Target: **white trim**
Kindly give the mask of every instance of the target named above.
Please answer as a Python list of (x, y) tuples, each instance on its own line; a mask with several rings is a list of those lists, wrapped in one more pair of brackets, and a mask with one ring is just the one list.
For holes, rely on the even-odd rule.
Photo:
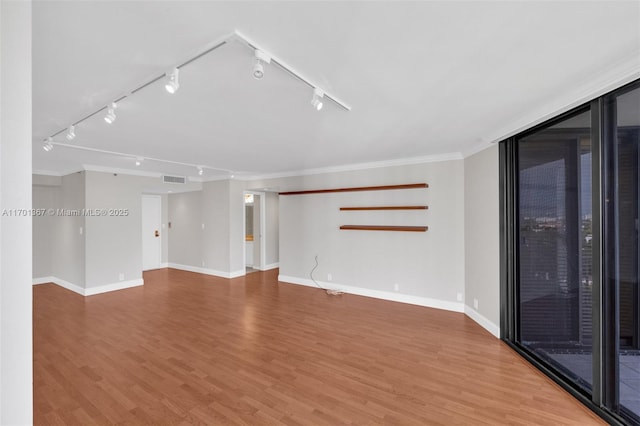
[(482, 327), (489, 332), (494, 336), (499, 339), (500, 337), (500, 327), (469, 306), (464, 304), (464, 312), (466, 316), (467, 316), (477, 323)]
[(241, 277), (246, 275), (246, 269), (242, 269), (244, 270), (231, 271), (233, 272), (228, 273), (228, 278), (232, 279), (235, 278)]
[(279, 262), (275, 262), (277, 263), (268, 264), (262, 269), (260, 270), (265, 271), (266, 271), (279, 268)]
[[(266, 256), (266, 193), (262, 191), (246, 190), (243, 193), (243, 212), (242, 216), (243, 230), (242, 237), (243, 257), (242, 257), (246, 267), (251, 267), (258, 270), (265, 270)], [(246, 248), (246, 242), (245, 237), (247, 232), (246, 229), (246, 204), (244, 204), (244, 196), (247, 194), (251, 194), (259, 196), (259, 209), (260, 213), (259, 222), (259, 242), (260, 246), (259, 255), (260, 253), (259, 259), (253, 259), (253, 265), (246, 264), (246, 257), (247, 253)], [(254, 207), (255, 205), (255, 198), (254, 200)]]
[(640, 77), (640, 60), (636, 52), (633, 55), (615, 63), (607, 70), (600, 70), (597, 75), (585, 78), (584, 83), (570, 93), (556, 99), (533, 112), (529, 112), (511, 122), (489, 136), (482, 139), (495, 143), (501, 141), (533, 127), (548, 120), (605, 94), (635, 80)]
[(178, 264), (169, 262), (167, 267), (171, 268), (185, 271), (198, 273), (224, 278), (230, 279), (235, 278), (246, 275), (246, 270), (241, 270), (230, 272), (226, 272), (205, 268), (188, 265)]
[(32, 284), (34, 285), (38, 285), (48, 283), (55, 283), (56, 278), (52, 276), (47, 276), (49, 277), (45, 277), (33, 278), (32, 280)]
[[(454, 302), (422, 297), (376, 290), (340, 284), (324, 282), (318, 282), (319, 285), (325, 289), (336, 290), (346, 293), (386, 300), (422, 306), (463, 313), (464, 311), (464, 303)], [(315, 283), (309, 279), (283, 275), (279, 275), (278, 280), (284, 282), (318, 288)]]
[(236, 178), (231, 178), (229, 174), (225, 176), (205, 176), (201, 178), (200, 182), (210, 182), (228, 180), (236, 180)]
[(114, 291), (140, 286), (144, 285), (144, 280), (141, 278), (133, 280), (120, 282), (92, 287), (84, 288), (69, 282), (53, 276), (47, 277), (33, 278), (33, 285), (38, 285), (46, 283), (53, 283), (59, 286), (74, 292), (83, 296), (89, 296)]
[(62, 171), (63, 172), (50, 170), (36, 169), (32, 170), (32, 175), (39, 175), (50, 176), (61, 177), (80, 172), (84, 171), (84, 168), (80, 167), (75, 167)]
[(401, 166), (447, 161), (461, 160), (465, 157), (459, 152), (448, 153), (424, 156), (398, 159), (389, 160), (374, 162), (362, 163), (311, 169), (307, 169), (269, 174), (248, 176), (240, 176), (236, 175), (236, 179), (244, 181), (259, 180), (310, 175), (354, 171), (388, 167)]
[(165, 262), (161, 263), (158, 269), (162, 269), (167, 268), (169, 267), (169, 263)]
[(98, 172), (107, 173), (114, 173), (126, 175), (138, 176), (156, 178), (161, 178), (162, 174), (157, 172), (150, 172), (139, 170), (124, 169), (111, 167), (107, 167), (87, 164), (83, 164), (83, 169), (86, 171)]
[(79, 286), (64, 280), (60, 279), (56, 277), (52, 277), (53, 279), (53, 283), (66, 289), (74, 292), (83, 296), (85, 295), (85, 289)]
[(139, 286), (143, 286), (144, 282), (143, 278), (133, 280), (125, 281), (92, 287), (84, 288), (84, 295), (89, 296), (120, 290), (126, 289)]
[(477, 144), (466, 150), (463, 153), (465, 159), (476, 154), (485, 150), (493, 146), (495, 146), (495, 144), (487, 142), (482, 142), (478, 144)]

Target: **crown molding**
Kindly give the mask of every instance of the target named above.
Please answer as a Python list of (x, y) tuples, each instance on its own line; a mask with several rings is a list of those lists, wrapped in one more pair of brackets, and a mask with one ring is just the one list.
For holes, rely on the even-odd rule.
[(485, 150), (493, 146), (494, 146), (494, 144), (489, 142), (484, 141), (482, 142), (474, 145), (467, 149), (463, 151), (463, 154), (464, 158), (467, 158)]
[(116, 168), (100, 166), (97, 165), (83, 164), (83, 170), (88, 171), (94, 172), (113, 173), (127, 175), (146, 177), (157, 178), (161, 178), (162, 173), (156, 172), (150, 172), (139, 170), (135, 170)]
[(640, 78), (640, 56), (635, 52), (633, 54), (613, 63), (610, 67), (584, 79), (577, 85), (575, 89), (562, 96), (556, 98), (533, 111), (519, 117), (483, 139), (491, 143), (499, 142), (573, 109), (609, 92)]
[(359, 163), (337, 166), (333, 166), (321, 168), (307, 169), (277, 173), (258, 175), (251, 175), (241, 176), (236, 175), (236, 179), (244, 181), (248, 181), (312, 175), (354, 171), (388, 167), (401, 166), (439, 162), (461, 160), (464, 158), (460, 152), (448, 153), (408, 158), (388, 160), (375, 162)]

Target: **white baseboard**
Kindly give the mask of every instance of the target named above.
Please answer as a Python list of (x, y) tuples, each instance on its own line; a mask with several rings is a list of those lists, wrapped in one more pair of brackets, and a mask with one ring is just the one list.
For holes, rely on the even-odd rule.
[(277, 263), (274, 263), (266, 265), (262, 271), (266, 271), (279, 268), (279, 262), (275, 262)]
[(243, 276), (247, 275), (246, 274), (246, 270), (244, 269), (236, 271), (235, 271), (228, 273), (228, 278), (235, 278)]
[(89, 287), (84, 290), (84, 296), (90, 296), (104, 293), (114, 291), (135, 287), (144, 285), (144, 281), (142, 277), (138, 279), (132, 280), (119, 282), (93, 287)]
[(48, 277), (33, 278), (32, 283), (34, 285), (38, 285), (48, 283), (55, 283), (55, 277), (50, 276)]
[(497, 338), (500, 339), (500, 327), (495, 324), (472, 308), (465, 304), (464, 309), (465, 316), (466, 315), (488, 331)]
[(72, 291), (76, 293), (85, 296), (85, 289), (77, 285), (61, 279), (53, 276), (49, 276), (51, 277), (33, 278), (33, 285), (37, 285), (47, 283), (53, 283), (68, 290)]
[(168, 267), (170, 268), (182, 270), (190, 272), (194, 272), (229, 279), (244, 276), (247, 272), (244, 270), (229, 272), (225, 272), (206, 268), (172, 263), (168, 263)]
[(120, 282), (87, 288), (84, 288), (56, 277), (50, 276), (52, 277), (33, 278), (33, 285), (37, 285), (47, 283), (53, 283), (59, 286), (74, 292), (83, 296), (89, 296), (113, 291), (120, 290), (143, 285), (144, 283), (142, 278), (134, 280)]
[(147, 269), (143, 269), (143, 272), (158, 270), (159, 269), (163, 269), (168, 267), (168, 263), (161, 263), (156, 266), (158, 267), (154, 267)]
[[(429, 298), (389, 292), (339, 284), (331, 282), (322, 282), (318, 281), (321, 287), (328, 289), (337, 290), (347, 293), (398, 302), (440, 309), (457, 312), (464, 313), (464, 303), (452, 302)], [(279, 275), (278, 280), (284, 282), (308, 286), (317, 288), (316, 284), (310, 279)]]

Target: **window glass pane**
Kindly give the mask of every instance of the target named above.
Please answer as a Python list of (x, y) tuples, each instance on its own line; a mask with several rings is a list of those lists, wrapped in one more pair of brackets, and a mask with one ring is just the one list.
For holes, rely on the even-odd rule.
[(586, 390), (591, 390), (592, 376), (592, 287), (591, 140), (590, 111), (586, 111), (518, 140), (518, 169), (519, 297), (520, 342)]
[(617, 276), (619, 316), (619, 335), (617, 341), (619, 348), (619, 400), (622, 407), (640, 416), (640, 367), (639, 308), (638, 275), (639, 271), (638, 204), (640, 187), (638, 169), (640, 132), (640, 88), (616, 97), (615, 109), (616, 113), (616, 188), (616, 229), (612, 231), (617, 233), (616, 253), (610, 253), (617, 258)]

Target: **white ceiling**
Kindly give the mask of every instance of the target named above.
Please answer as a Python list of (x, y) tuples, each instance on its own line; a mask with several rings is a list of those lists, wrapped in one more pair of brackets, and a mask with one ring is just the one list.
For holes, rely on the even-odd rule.
[[(444, 155), (461, 157), (604, 89), (640, 75), (640, 2), (427, 2), (311, 1), (207, 2), (165, 1), (114, 2), (35, 1), (33, 5), (33, 170), (61, 175), (84, 168), (177, 174), (197, 177), (195, 167), (147, 160), (138, 168), (134, 163), (137, 156), (224, 169), (219, 171), (207, 169), (203, 179), (280, 174), (394, 160), (411, 161)], [(237, 42), (230, 43), (180, 69), (180, 91), (170, 96), (159, 81), (119, 102), (116, 122), (110, 126), (103, 121), (103, 111), (77, 125), (73, 145), (132, 155), (128, 157), (57, 146), (49, 154), (40, 149), (44, 139), (184, 61), (236, 29), (351, 106), (348, 112), (327, 101), (319, 113), (310, 106), (312, 90), (275, 66), (267, 66), (263, 80), (252, 79), (252, 50)], [(53, 140), (67, 144), (63, 132)]]

